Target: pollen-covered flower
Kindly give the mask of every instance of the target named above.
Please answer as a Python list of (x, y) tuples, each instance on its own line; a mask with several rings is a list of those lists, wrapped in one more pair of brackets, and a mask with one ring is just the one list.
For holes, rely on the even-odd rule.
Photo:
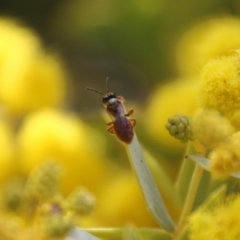
[(230, 56), (226, 57), (223, 57), (210, 60), (203, 68), (201, 72), (201, 79), (199, 89), (199, 97), (202, 107), (207, 108), (214, 109), (222, 113), (226, 113), (231, 112), (240, 108), (240, 85), (239, 64), (235, 56)]
[(209, 210), (210, 209), (201, 208), (193, 214), (189, 221), (190, 236), (190, 240), (236, 240), (240, 238), (240, 227), (239, 229), (240, 216), (239, 212), (240, 206), (240, 195), (238, 195), (234, 198), (230, 198), (226, 203), (222, 204), (218, 204), (213, 207)]
[(210, 155), (210, 170), (213, 174), (214, 176), (219, 177), (226, 177), (231, 173), (240, 171), (240, 132), (237, 132), (230, 137), (224, 142), (217, 147)]
[(197, 113), (194, 117), (192, 121), (193, 131), (195, 137), (206, 147), (210, 149), (217, 147), (218, 145), (226, 140), (226, 138), (233, 134), (234, 130), (234, 129), (228, 120), (215, 111), (206, 110), (202, 110)]
[(240, 118), (240, 110), (236, 110), (228, 114), (226, 114), (226, 118), (229, 119), (229, 120), (232, 125), (236, 130), (240, 130), (240, 120), (239, 122)]
[(240, 19), (232, 17), (225, 17), (221, 18), (216, 18), (210, 19), (195, 26), (186, 33), (183, 37), (179, 44), (177, 59), (178, 57), (178, 65), (180, 72), (185, 73), (183, 74), (195, 73), (202, 68), (204, 64), (213, 58), (218, 57), (225, 55), (230, 55), (232, 50), (234, 50), (240, 47)]

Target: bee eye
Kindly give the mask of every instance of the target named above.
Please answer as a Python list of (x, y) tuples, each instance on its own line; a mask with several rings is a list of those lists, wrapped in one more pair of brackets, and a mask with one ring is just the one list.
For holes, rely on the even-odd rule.
[(102, 100), (103, 105), (104, 104), (108, 103), (107, 102), (107, 101), (104, 97)]

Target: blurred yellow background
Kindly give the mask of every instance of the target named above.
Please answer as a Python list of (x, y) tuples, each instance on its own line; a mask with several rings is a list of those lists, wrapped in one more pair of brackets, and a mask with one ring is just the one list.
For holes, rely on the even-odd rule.
[[(168, 117), (174, 114), (187, 114), (192, 116), (199, 107), (196, 90), (200, 70), (209, 58), (228, 54), (233, 49), (240, 47), (240, 2), (236, 0), (173, 1), (161, 0), (104, 0), (100, 1), (94, 0), (85, 1), (77, 0), (44, 0), (26, 1), (2, 0), (0, 4), (0, 142), (1, 149), (0, 162), (0, 183), (4, 184), (8, 180), (20, 176), (26, 179), (31, 171), (47, 160), (53, 160), (63, 167), (63, 176), (60, 188), (62, 195), (66, 196), (80, 185), (88, 188), (96, 197), (96, 210), (89, 216), (80, 220), (79, 225), (91, 227), (123, 226), (130, 224), (142, 227), (157, 227), (156, 223), (148, 212), (145, 203), (130, 167), (124, 148), (115, 137), (106, 132), (106, 122), (110, 121), (101, 104), (101, 96), (85, 90), (87, 86), (106, 93), (105, 79), (109, 76), (109, 90), (123, 96), (127, 100), (126, 109), (134, 108), (134, 116), (137, 120), (136, 132), (143, 147), (153, 155), (154, 163), (153, 171), (160, 190), (162, 186), (154, 169), (161, 168), (166, 172), (167, 179), (173, 185), (176, 179), (186, 146), (169, 136), (164, 127)], [(168, 200), (167, 206), (174, 219), (178, 219), (181, 202), (175, 202), (174, 208)], [(163, 198), (168, 199), (169, 195), (164, 193)], [(217, 40), (219, 45), (214, 48)]]

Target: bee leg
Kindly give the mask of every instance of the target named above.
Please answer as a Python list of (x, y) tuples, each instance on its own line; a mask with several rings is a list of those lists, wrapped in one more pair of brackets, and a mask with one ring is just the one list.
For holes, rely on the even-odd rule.
[(129, 119), (133, 127), (137, 126), (136, 125), (136, 119)]
[(110, 126), (114, 123), (112, 122), (107, 123), (108, 126)]
[(111, 127), (107, 128), (107, 131), (111, 134), (115, 134), (113, 126), (109, 126)]
[(125, 113), (125, 116), (129, 116), (133, 114), (134, 110), (132, 108), (131, 111), (130, 109), (126, 115)]

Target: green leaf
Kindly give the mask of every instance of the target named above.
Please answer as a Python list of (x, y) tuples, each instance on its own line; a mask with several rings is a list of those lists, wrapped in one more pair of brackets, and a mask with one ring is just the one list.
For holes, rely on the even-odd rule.
[(131, 227), (129, 229), (128, 227), (125, 231), (124, 237), (123, 240), (139, 240), (141, 239), (140, 235), (138, 231), (139, 230)]
[[(185, 157), (194, 161), (200, 165), (206, 170), (209, 171), (210, 166), (210, 162), (209, 159), (199, 156), (193, 155), (189, 155)], [(229, 174), (231, 176), (235, 178), (240, 179), (240, 172), (233, 172)]]
[(142, 150), (135, 133), (133, 139), (130, 144), (125, 144), (131, 164), (134, 171), (147, 204), (149, 210), (155, 219), (162, 227), (168, 231), (172, 232), (175, 230), (175, 226), (168, 212), (160, 194), (158, 190), (155, 182), (150, 171), (143, 155)]
[(211, 176), (209, 172), (204, 170), (200, 181), (193, 205), (192, 210), (193, 211), (199, 207), (205, 201), (209, 194), (210, 190), (210, 185), (212, 181)]
[(195, 155), (186, 155), (188, 156), (184, 157), (192, 160), (197, 163), (204, 168), (204, 169), (209, 171), (209, 165), (210, 167), (209, 159), (199, 156)]
[(161, 165), (160, 162), (155, 159), (148, 151), (144, 150), (144, 155), (146, 159), (147, 163), (155, 181), (158, 188), (162, 195), (165, 202), (167, 202), (167, 206), (171, 206), (171, 213), (175, 212), (174, 213), (175, 218), (176, 216), (180, 215), (182, 208), (182, 202), (179, 194), (175, 187), (173, 182), (172, 181), (169, 177), (165, 170)]
[(234, 172), (236, 173), (232, 173), (229, 175), (235, 178), (240, 179), (240, 172)]
[(77, 227), (74, 227), (70, 232), (65, 240), (100, 240), (100, 239), (81, 229)]

